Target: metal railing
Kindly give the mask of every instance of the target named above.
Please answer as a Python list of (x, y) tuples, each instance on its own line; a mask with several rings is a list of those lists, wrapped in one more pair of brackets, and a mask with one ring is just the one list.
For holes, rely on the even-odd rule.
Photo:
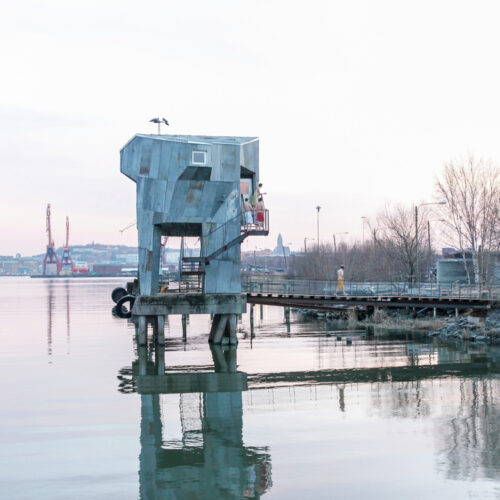
[[(344, 282), (344, 294), (351, 296), (407, 296), (411, 297), (468, 298), (496, 300), (500, 300), (500, 285), (483, 286), (454, 283), (447, 284), (429, 283), (422, 283), (413, 286), (405, 282)], [(314, 280), (298, 278), (291, 278), (263, 275), (242, 275), (242, 290), (249, 293), (295, 294), (333, 296), (338, 290), (337, 280)], [(338, 295), (343, 295), (339, 291)]]

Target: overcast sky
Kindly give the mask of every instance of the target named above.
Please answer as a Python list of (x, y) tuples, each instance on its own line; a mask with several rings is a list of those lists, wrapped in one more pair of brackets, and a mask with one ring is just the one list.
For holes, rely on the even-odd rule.
[(321, 239), (330, 239), (333, 232), (350, 231), (349, 239), (361, 237), (362, 216), (373, 217), (388, 201), (410, 203), (433, 199), (433, 179), (444, 161), (470, 152), (500, 161), (499, 2), (465, 1), (257, 1), (91, 1), (19, 1), (3, 2), (0, 13), (0, 157), (2, 176), (0, 202), (1, 255), (43, 253), (46, 244), (45, 211), (47, 201), (52, 203), (55, 244), (64, 243), (64, 216), (69, 215), (72, 225), (71, 244), (91, 242), (137, 244), (135, 228), (120, 235), (119, 230), (135, 219), (135, 184), (119, 173), (119, 150), (134, 134), (156, 132), (149, 118), (163, 115), (171, 122), (168, 133), (260, 136), (261, 173), (273, 231), (268, 240), (254, 236), (243, 248), (273, 246), (278, 232), (296, 249), (316, 233), (315, 205), (321, 205)]

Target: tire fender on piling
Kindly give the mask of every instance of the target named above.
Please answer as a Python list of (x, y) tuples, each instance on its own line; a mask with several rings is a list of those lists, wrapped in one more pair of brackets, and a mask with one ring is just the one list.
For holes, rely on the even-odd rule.
[(118, 303), (119, 300), (127, 295), (128, 295), (128, 293), (126, 289), (122, 287), (117, 287), (112, 291), (111, 296), (113, 302)]
[[(116, 305), (116, 314), (121, 318), (130, 318), (132, 315), (132, 310), (135, 300), (135, 296), (131, 295), (125, 295), (119, 299)], [(125, 309), (124, 311), (122, 306), (128, 303), (129, 303), (129, 307), (127, 312)]]

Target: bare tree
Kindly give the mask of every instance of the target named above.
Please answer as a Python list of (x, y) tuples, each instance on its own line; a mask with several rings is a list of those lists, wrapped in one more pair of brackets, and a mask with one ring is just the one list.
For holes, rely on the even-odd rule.
[[(379, 225), (383, 227), (383, 237), (384, 244), (394, 259), (394, 265), (398, 260), (400, 265), (405, 269), (409, 281), (412, 282), (417, 279), (417, 259), (421, 259), (426, 247), (426, 225), (427, 217), (425, 211), (421, 211), (417, 220), (414, 207), (407, 207), (400, 205), (393, 207), (386, 207), (385, 211), (378, 216)], [(418, 224), (418, 232), (415, 225)]]
[(490, 280), (490, 259), (492, 252), (499, 249), (500, 221), (500, 168), (488, 160), (480, 159), (476, 160), (472, 155), (464, 159), (446, 163), (441, 174), (436, 180), (436, 193), (448, 203), (444, 209), (449, 226), (452, 230), (453, 242), (462, 252), (470, 284), (472, 280), (465, 256), (465, 251), (470, 251), (472, 255), (472, 273), (477, 284)]

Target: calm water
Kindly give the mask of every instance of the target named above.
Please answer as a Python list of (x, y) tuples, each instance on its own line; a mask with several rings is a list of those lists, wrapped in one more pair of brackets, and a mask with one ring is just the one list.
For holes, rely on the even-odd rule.
[(446, 347), (396, 334), (388, 336), (351, 333), (352, 345), (338, 339), (333, 325), (321, 321), (309, 322), (293, 314), (289, 335), (280, 308), (256, 308), (255, 338), (251, 338), (247, 316), (240, 323), (238, 350), (208, 348), (209, 317), (191, 315), (187, 329), (187, 343), (183, 343), (181, 317), (169, 318), (165, 351), (135, 348), (133, 323), (111, 316), (110, 290), (124, 281), (107, 279), (39, 280), (0, 277), (1, 346), (0, 489), (1, 499), (136, 499), (311, 498), (318, 499), (422, 499), (500, 498), (500, 384), (495, 353), (479, 347)]

